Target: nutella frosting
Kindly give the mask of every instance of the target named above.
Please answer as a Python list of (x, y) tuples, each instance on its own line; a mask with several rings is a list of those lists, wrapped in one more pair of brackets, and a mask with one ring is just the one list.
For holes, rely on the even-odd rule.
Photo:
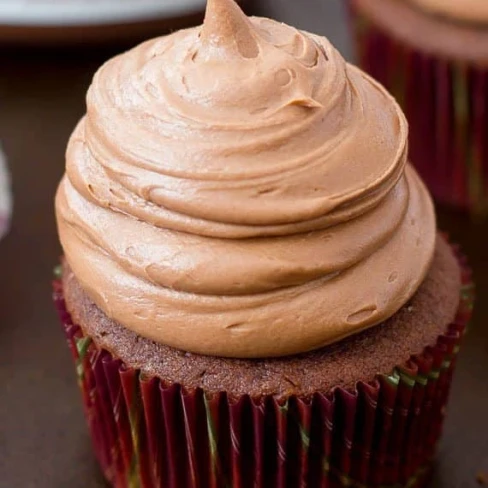
[(478, 23), (488, 23), (488, 0), (409, 0), (423, 9), (435, 14), (444, 16), (456, 20)]
[(189, 352), (232, 357), (259, 357), (288, 355), (315, 349), (382, 322), (401, 308), (414, 294), (427, 273), (434, 252), (435, 220), (431, 199), (414, 170), (407, 163), (407, 124), (398, 106), (380, 85), (344, 60), (326, 39), (262, 18), (247, 18), (232, 0), (209, 0), (204, 25), (147, 42), (107, 62), (96, 74), (87, 96), (87, 113), (72, 135), (67, 152), (66, 172), (57, 192), (56, 205), (59, 234), (69, 265), (87, 293), (107, 315), (142, 336)]

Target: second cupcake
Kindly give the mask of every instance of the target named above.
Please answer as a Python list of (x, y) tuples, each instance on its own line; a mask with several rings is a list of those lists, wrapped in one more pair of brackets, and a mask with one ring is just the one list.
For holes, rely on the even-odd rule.
[(389, 89), (405, 111), (410, 127), (410, 152), (411, 160), (438, 201), (467, 210), (478, 215), (488, 216), (488, 3), (484, 0), (349, 0), (354, 35), (361, 66)]

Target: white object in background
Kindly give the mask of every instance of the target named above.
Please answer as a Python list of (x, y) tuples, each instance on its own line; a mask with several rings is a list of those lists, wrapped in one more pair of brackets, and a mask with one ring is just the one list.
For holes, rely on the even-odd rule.
[(10, 179), (5, 156), (4, 155), (0, 146), (0, 238), (5, 235), (8, 229), (12, 210), (12, 202), (10, 184)]
[(201, 0), (53, 0), (0, 0), (0, 24), (14, 26), (53, 26), (64, 27), (80, 25), (103, 25), (128, 22), (137, 22), (179, 16), (197, 12), (204, 9), (206, 1)]

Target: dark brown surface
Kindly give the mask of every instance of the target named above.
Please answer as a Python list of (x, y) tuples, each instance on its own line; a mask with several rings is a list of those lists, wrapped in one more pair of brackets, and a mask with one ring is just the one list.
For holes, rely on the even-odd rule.
[[(10, 235), (0, 243), (0, 386), (0, 486), (7, 488), (95, 488), (103, 486), (92, 455), (70, 356), (50, 300), (51, 271), (60, 254), (54, 223), (52, 197), (63, 170), (63, 157), (66, 141), (74, 125), (83, 112), (85, 91), (95, 68), (111, 53), (91, 50), (72, 52), (18, 52), (0, 47), (0, 135), (12, 169), (15, 195), (15, 217)], [(475, 269), (479, 297), (474, 322), (461, 354), (444, 439), (440, 449), (433, 488), (477, 488), (476, 475), (488, 469), (488, 430), (486, 418), (488, 410), (488, 303), (484, 298), (488, 290), (488, 224), (472, 224), (464, 216), (443, 212), (440, 221), (456, 241), (461, 242)], [(342, 0), (260, 0), (260, 11), (308, 30), (326, 33), (342, 50), (349, 46), (339, 9)]]
[(178, 383), (189, 389), (201, 388), (210, 393), (226, 392), (231, 399), (246, 395), (257, 399), (265, 395), (312, 397), (315, 392), (327, 393), (333, 387), (353, 388), (359, 381), (371, 382), (378, 373), (390, 374), (396, 366), (404, 365), (412, 355), (421, 354), (427, 346), (434, 346), (439, 336), (447, 332), (448, 326), (454, 320), (459, 301), (461, 282), (459, 267), (455, 257), (446, 241), (439, 237), (432, 266), (426, 279), (414, 297), (392, 317), (382, 324), (316, 351), (291, 357), (264, 359), (232, 359), (212, 357), (186, 353), (141, 337), (110, 319), (94, 304), (84, 291), (66, 262), (63, 267), (63, 284), (66, 306), (76, 324), (82, 327), (84, 335), (92, 337), (100, 348), (104, 348), (131, 368), (141, 369), (146, 375), (159, 377), (166, 383)]

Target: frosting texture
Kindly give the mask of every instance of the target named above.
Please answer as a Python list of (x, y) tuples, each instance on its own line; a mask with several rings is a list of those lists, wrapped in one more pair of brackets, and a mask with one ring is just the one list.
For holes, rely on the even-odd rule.
[(476, 23), (488, 23), (488, 2), (485, 0), (409, 0), (424, 9), (433, 13), (457, 20)]
[(414, 294), (429, 269), (435, 246), (435, 218), (430, 197), (413, 169), (407, 165), (407, 124), (398, 106), (378, 83), (345, 62), (327, 40), (263, 18), (247, 18), (232, 0), (209, 0), (204, 25), (147, 42), (107, 62), (96, 74), (87, 96), (87, 113), (73, 133), (67, 151), (66, 173), (57, 192), (56, 205), (59, 234), (69, 265), (88, 294), (107, 315), (144, 337), (187, 351), (229, 357), (261, 357), (293, 354), (315, 349), (379, 323), (395, 313)]

